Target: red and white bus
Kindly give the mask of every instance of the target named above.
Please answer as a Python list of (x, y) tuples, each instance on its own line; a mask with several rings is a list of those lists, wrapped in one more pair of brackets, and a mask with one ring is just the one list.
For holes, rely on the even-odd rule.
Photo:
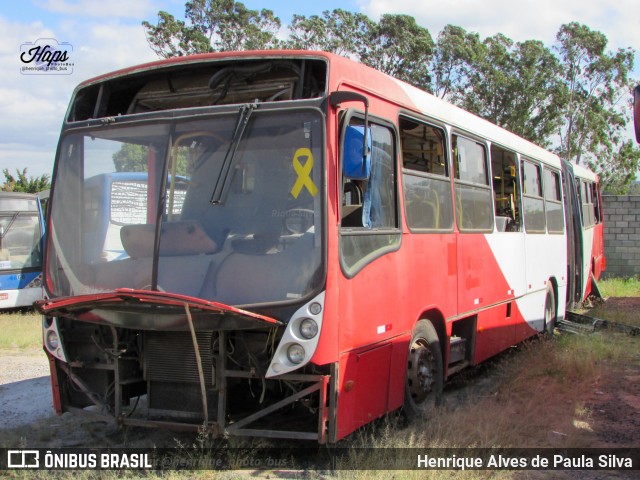
[[(164, 60), (111, 73), (82, 83), (75, 91), (63, 125), (54, 172), (45, 260), (44, 343), (50, 362), (55, 410), (83, 412), (123, 425), (205, 428), (215, 435), (258, 436), (336, 442), (364, 424), (402, 407), (410, 418), (428, 416), (447, 378), (555, 325), (570, 305), (585, 298), (589, 268), (597, 278), (602, 267), (602, 214), (595, 175), (565, 163), (555, 155), (473, 115), (373, 69), (332, 54), (302, 51), (262, 51), (202, 55)], [(94, 177), (118, 172), (145, 171), (144, 194), (137, 197), (142, 213), (121, 226), (117, 257), (105, 255), (94, 247), (105, 243), (90, 226), (106, 222), (88, 199)], [(176, 202), (176, 179), (180, 179), (180, 202)]]

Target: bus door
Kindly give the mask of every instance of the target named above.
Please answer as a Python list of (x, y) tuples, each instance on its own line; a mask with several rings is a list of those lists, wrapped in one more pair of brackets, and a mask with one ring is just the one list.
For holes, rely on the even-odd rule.
[(567, 231), (567, 271), (568, 279), (566, 305), (570, 309), (581, 302), (582, 283), (584, 274), (582, 261), (583, 255), (582, 225), (581, 216), (581, 201), (576, 188), (576, 182), (572, 165), (563, 159), (562, 164), (563, 190), (565, 202), (565, 220)]
[[(384, 121), (368, 120), (366, 129), (364, 116), (352, 110), (347, 110), (342, 118), (340, 140), (341, 176), (341, 193), (339, 247), (341, 273), (336, 290), (338, 294), (340, 331), (340, 377), (337, 428), (340, 437), (402, 405), (404, 393), (404, 376), (391, 374), (399, 369), (403, 372), (407, 369), (402, 367), (408, 348), (408, 340), (402, 345), (393, 338), (403, 331), (400, 322), (404, 309), (401, 301), (407, 288), (396, 253), (400, 246), (401, 232), (399, 228), (396, 168), (396, 138), (392, 125)], [(369, 154), (363, 154), (363, 146), (367, 150)]]

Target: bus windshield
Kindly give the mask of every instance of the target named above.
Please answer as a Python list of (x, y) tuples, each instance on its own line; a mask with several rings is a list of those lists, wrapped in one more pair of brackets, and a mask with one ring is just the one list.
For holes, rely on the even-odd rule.
[(18, 197), (0, 197), (0, 271), (34, 269), (39, 270), (42, 264), (40, 242), (42, 234), (41, 233), (39, 212), (37, 206), (37, 199), (34, 195), (33, 199)]
[[(48, 237), (47, 287), (57, 296), (77, 295), (126, 288), (166, 291), (233, 305), (244, 305), (290, 301), (305, 297), (322, 284), (322, 181), (324, 133), (321, 114), (314, 109), (255, 111), (245, 116), (241, 110), (229, 114), (186, 120), (164, 120), (146, 124), (101, 126), (71, 131), (61, 141), (51, 204), (51, 231)], [(240, 121), (246, 122), (240, 134), (237, 129)]]

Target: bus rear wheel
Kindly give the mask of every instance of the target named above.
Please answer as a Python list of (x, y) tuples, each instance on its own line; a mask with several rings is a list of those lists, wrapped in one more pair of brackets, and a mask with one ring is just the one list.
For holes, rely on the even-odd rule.
[(408, 353), (405, 390), (404, 411), (409, 420), (428, 417), (433, 408), (442, 403), (443, 387), (443, 360), (438, 335), (432, 324), (426, 320), (421, 320), (416, 324), (410, 344)]
[(552, 336), (556, 327), (557, 319), (556, 306), (554, 290), (550, 282), (547, 287), (544, 315), (544, 331), (546, 335)]

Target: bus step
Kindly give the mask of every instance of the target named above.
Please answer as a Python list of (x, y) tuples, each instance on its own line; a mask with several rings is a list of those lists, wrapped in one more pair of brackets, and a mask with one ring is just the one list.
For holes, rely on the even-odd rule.
[(447, 377), (449, 377), (454, 374), (462, 370), (470, 365), (470, 361), (462, 361), (454, 365), (449, 365), (447, 372)]
[(466, 341), (464, 338), (456, 336), (452, 336), (450, 339), (449, 365), (451, 365), (465, 360), (466, 356)]

